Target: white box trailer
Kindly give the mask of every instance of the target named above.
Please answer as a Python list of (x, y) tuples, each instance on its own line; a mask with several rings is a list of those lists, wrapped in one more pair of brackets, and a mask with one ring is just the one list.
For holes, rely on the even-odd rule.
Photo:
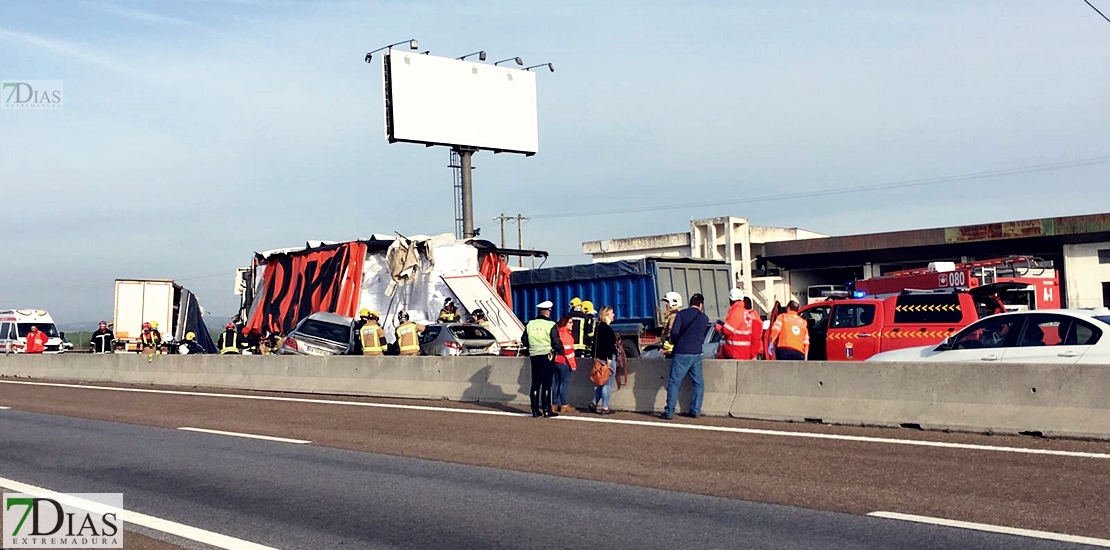
[(174, 335), (174, 326), (176, 319), (174, 308), (182, 289), (171, 280), (162, 280), (116, 279), (115, 284), (115, 303), (114, 330), (117, 341), (125, 341), (127, 351), (137, 350), (143, 322), (156, 322), (165, 341)]

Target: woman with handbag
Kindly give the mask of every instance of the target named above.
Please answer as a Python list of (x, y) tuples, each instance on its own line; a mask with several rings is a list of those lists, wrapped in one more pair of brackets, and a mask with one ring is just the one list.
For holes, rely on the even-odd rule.
[(571, 316), (566, 313), (556, 324), (560, 341), (558, 345), (552, 345), (556, 352), (554, 361), (555, 365), (554, 378), (552, 386), (552, 410), (557, 413), (568, 413), (576, 410), (567, 403), (571, 372), (577, 369), (574, 346), (574, 338), (571, 332), (570, 322)]
[(593, 400), (589, 407), (590, 411), (603, 415), (614, 414), (609, 405), (616, 368), (615, 358), (617, 353), (616, 344), (616, 337), (610, 325), (615, 317), (615, 310), (610, 306), (604, 306), (599, 310), (598, 323), (595, 328), (594, 357), (591, 378), (595, 385), (595, 392)]

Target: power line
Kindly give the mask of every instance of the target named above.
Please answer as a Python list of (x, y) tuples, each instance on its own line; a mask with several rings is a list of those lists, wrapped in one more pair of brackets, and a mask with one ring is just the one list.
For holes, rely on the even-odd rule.
[(1083, 1), (1088, 5), (1108, 22), (1110, 22), (1110, 18), (1109, 18), (1094, 6), (1090, 1), (1086, 0)]
[(1000, 177), (1052, 171), (1110, 163), (1110, 156), (1105, 156), (1021, 167), (895, 182), (772, 195), (731, 200), (720, 200), (692, 203), (649, 206), (581, 212), (570, 212), (534, 215), (531, 219), (546, 219), (649, 212), (724, 205), (730, 205), (780, 201), (794, 199), (835, 195), (853, 192), (885, 190)]

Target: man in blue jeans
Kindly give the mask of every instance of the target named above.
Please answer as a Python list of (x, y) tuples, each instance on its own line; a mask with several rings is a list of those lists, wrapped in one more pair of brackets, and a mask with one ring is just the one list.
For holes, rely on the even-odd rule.
[(709, 320), (704, 311), (704, 297), (699, 293), (692, 296), (689, 302), (690, 306), (675, 315), (670, 331), (669, 341), (674, 347), (667, 392), (666, 408), (660, 417), (668, 420), (673, 418), (682, 381), (689, 375), (693, 383), (693, 394), (691, 404), (686, 415), (695, 418), (699, 417), (704, 391), (704, 385), (702, 373), (703, 347), (709, 328)]

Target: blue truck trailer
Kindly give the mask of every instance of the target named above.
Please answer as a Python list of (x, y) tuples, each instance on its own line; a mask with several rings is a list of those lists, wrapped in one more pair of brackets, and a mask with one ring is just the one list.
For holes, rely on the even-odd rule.
[(684, 305), (688, 305), (689, 297), (696, 292), (705, 296), (705, 311), (711, 321), (723, 318), (728, 310), (728, 293), (732, 286), (731, 267), (727, 262), (673, 258), (647, 258), (641, 259), (519, 271), (512, 273), (511, 282), (514, 314), (525, 323), (536, 315), (535, 305), (547, 299), (554, 303), (553, 318), (557, 319), (569, 311), (569, 303), (573, 297), (592, 301), (596, 310), (607, 305), (615, 308), (616, 318), (612, 326), (621, 337), (626, 353), (631, 357), (637, 357), (646, 347), (659, 344), (664, 311), (659, 307), (666, 292), (675, 291), (682, 295)]

